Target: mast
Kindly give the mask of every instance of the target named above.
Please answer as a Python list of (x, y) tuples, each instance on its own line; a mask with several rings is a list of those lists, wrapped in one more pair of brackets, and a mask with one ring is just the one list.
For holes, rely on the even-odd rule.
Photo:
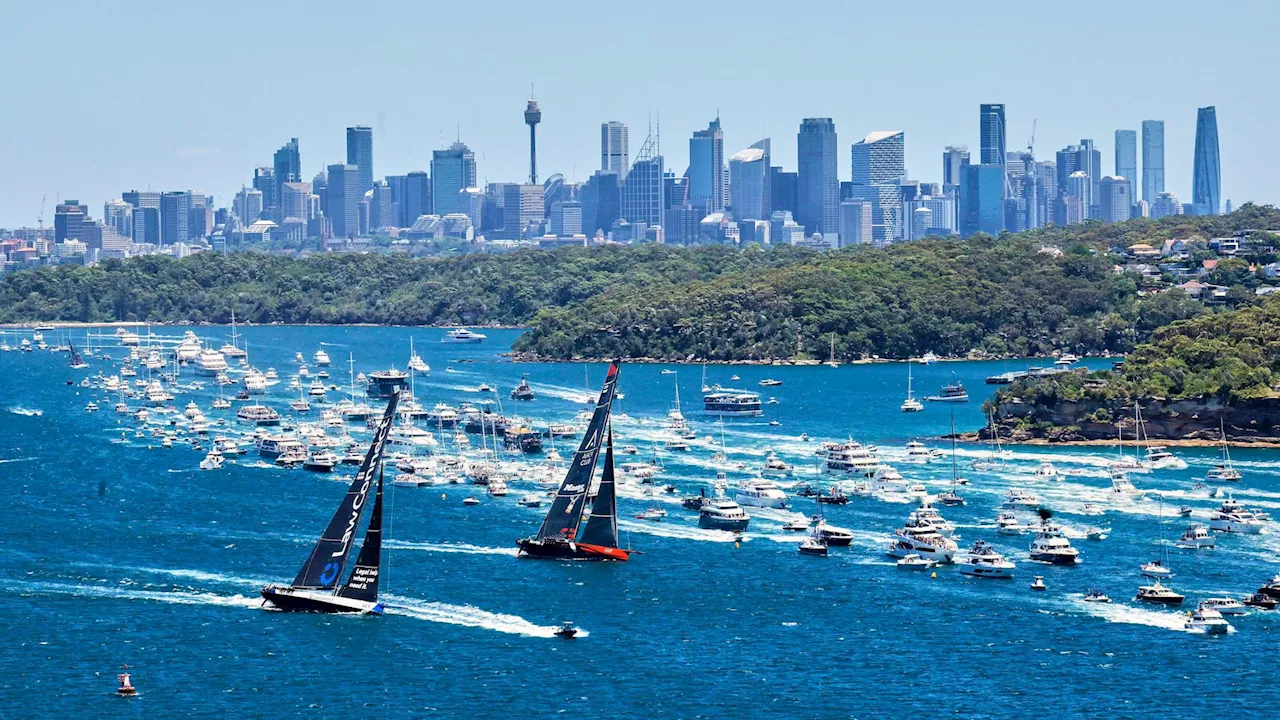
[(293, 588), (329, 590), (336, 588), (349, 554), (354, 536), (374, 481), (373, 473), (380, 470), (384, 446), (395, 416), (400, 394), (398, 389), (390, 398), (386, 409), (374, 432), (370, 447), (343, 500), (292, 584)]
[(610, 422), (604, 464), (597, 494), (585, 527), (579, 539), (579, 543), (618, 548), (618, 530), (617, 526), (613, 436)]
[(956, 440), (954, 422), (954, 408), (952, 408), (950, 417), (952, 454), (952, 491), (955, 492), (957, 479)]
[(601, 442), (610, 414), (620, 367), (619, 361), (615, 360), (610, 365), (594, 411), (579, 447), (572, 459), (567, 472), (536, 535), (538, 540), (575, 538), (582, 516), (587, 495), (601, 448)]

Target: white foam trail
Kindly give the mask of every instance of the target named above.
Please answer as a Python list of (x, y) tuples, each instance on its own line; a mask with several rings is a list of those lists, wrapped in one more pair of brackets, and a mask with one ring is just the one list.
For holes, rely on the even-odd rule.
[(191, 592), (134, 590), (111, 586), (94, 586), (44, 582), (20, 582), (6, 585), (4, 589), (24, 594), (43, 594), (108, 599), (143, 600), (186, 605), (209, 605), (258, 609), (262, 603), (261, 598), (243, 596), (238, 594), (229, 596), (203, 592)]
[(1072, 598), (1072, 607), (1083, 611), (1087, 614), (1115, 623), (1135, 624), (1182, 632), (1187, 632), (1184, 626), (1185, 616), (1179, 612), (1162, 612), (1116, 603), (1100, 603), (1086, 602), (1079, 596)]
[(733, 533), (721, 530), (715, 530), (686, 526), (664, 522), (642, 523), (624, 520), (619, 520), (618, 526), (621, 531), (633, 532), (637, 533), (677, 539), (698, 540), (714, 542), (734, 542), (736, 537)]
[[(383, 597), (387, 614), (401, 615), (429, 621), (485, 629), (531, 637), (550, 638), (555, 636), (556, 626), (539, 626), (517, 615), (493, 613), (468, 605), (456, 605), (422, 601), (409, 598), (388, 595)], [(580, 630), (577, 637), (584, 637), (589, 634)]]
[[(120, 569), (159, 574), (207, 582), (242, 585), (257, 587), (271, 583), (273, 580), (269, 578), (251, 578), (198, 570), (121, 566), (105, 566), (109, 567), (116, 567)], [(104, 567), (100, 565), (95, 567)]]
[(11, 413), (23, 416), (34, 417), (43, 416), (43, 410), (37, 409), (31, 409), (21, 406), (13, 406), (6, 409)]
[(463, 543), (418, 543), (403, 541), (388, 540), (384, 542), (384, 546), (390, 549), (405, 550), (415, 550), (444, 553), (514, 556), (518, 556), (518, 548), (508, 548), (480, 546)]
[(23, 458), (0, 459), (0, 464), (14, 463), (32, 461), (38, 459), (34, 457), (21, 457)]

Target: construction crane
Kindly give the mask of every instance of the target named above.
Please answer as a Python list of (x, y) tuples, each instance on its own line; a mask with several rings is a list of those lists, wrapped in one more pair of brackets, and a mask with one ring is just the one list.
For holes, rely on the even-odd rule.
[(38, 216), (38, 225), (39, 239), (44, 239), (44, 233), (43, 218), (47, 197), (47, 193), (42, 193), (42, 197), (39, 215)]
[(1030, 184), (1030, 196), (1028, 200), (1027, 215), (1027, 229), (1034, 229), (1043, 223), (1043, 218), (1039, 218), (1039, 203), (1038, 194), (1040, 182), (1036, 169), (1034, 157), (1034, 142), (1036, 126), (1036, 119), (1033, 119), (1033, 128), (1027, 145), (1026, 176)]

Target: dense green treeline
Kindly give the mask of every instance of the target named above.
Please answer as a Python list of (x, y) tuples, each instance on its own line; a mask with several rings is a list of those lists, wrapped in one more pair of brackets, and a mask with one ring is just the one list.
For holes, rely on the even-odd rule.
[(625, 357), (739, 359), (826, 357), (831, 337), (842, 361), (862, 356), (906, 357), (932, 350), (940, 355), (1128, 352), (1162, 326), (1207, 312), (1180, 291), (1141, 296), (1136, 276), (1114, 272), (1117, 260), (1106, 249), (1141, 241), (1157, 246), (1170, 237), (1214, 237), (1246, 228), (1280, 228), (1280, 211), (1248, 204), (1230, 216), (1138, 220), (1116, 225), (1089, 224), (966, 240), (940, 239), (823, 253), (796, 248), (620, 246), (469, 254), (451, 258), (416, 258), (398, 254), (323, 254), (299, 259), (254, 253), (200, 254), (181, 260), (153, 256), (106, 262), (94, 267), (58, 266), (11, 273), (0, 279), (0, 322), (141, 320), (224, 323), (231, 318), (258, 323), (502, 324), (530, 326), (516, 350), (546, 357)]

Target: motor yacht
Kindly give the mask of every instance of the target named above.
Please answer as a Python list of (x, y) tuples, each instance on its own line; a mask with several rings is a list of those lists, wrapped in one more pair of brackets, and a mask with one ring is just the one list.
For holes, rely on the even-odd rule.
[(244, 405), (237, 411), (237, 419), (241, 421), (251, 423), (260, 427), (268, 427), (280, 425), (282, 419), (279, 413), (266, 405)]
[(1171, 453), (1165, 446), (1157, 445), (1150, 445), (1146, 449), (1145, 465), (1152, 469), (1186, 469), (1188, 466), (1186, 462)]
[(745, 481), (735, 493), (735, 501), (742, 506), (784, 509), (788, 507), (788, 496), (773, 481), (761, 478)]
[(250, 369), (243, 378), (242, 381), (245, 391), (251, 394), (262, 394), (266, 393), (269, 386), (267, 377), (262, 373), (254, 369)]
[(833, 484), (824, 492), (819, 493), (814, 496), (816, 500), (819, 504), (837, 505), (843, 505), (848, 503), (848, 498), (841, 487)]
[(1035, 510), (1039, 508), (1040, 504), (1040, 500), (1035, 494), (1023, 489), (1014, 487), (1016, 488), (1010, 488), (1006, 491), (1001, 507), (1010, 510)]
[(908, 519), (911, 520), (928, 522), (942, 534), (948, 537), (953, 537), (956, 527), (954, 524), (942, 517), (938, 510), (926, 502), (909, 514)]
[(85, 405), (85, 411), (91, 413), (99, 411), (99, 407), (96, 403), (91, 401)]
[(330, 472), (340, 463), (341, 459), (337, 454), (330, 450), (321, 450), (310, 453), (302, 465), (304, 470), (316, 472)]
[(960, 573), (975, 577), (1007, 579), (1013, 578), (1016, 564), (1008, 560), (991, 545), (983, 541), (979, 540), (972, 546), (967, 555), (960, 563)]
[(924, 464), (929, 462), (934, 456), (933, 452), (923, 443), (916, 441), (910, 441), (905, 445), (907, 462)]
[(761, 472), (762, 475), (780, 477), (786, 477), (791, 475), (793, 471), (792, 467), (774, 454), (770, 453), (764, 462)]
[(759, 394), (751, 392), (735, 391), (716, 391), (705, 394), (703, 398), (705, 415), (716, 417), (759, 417), (763, 412)]
[(666, 510), (656, 506), (651, 506), (644, 511), (635, 515), (636, 519), (651, 521), (660, 521), (667, 516)]
[(158, 406), (173, 400), (173, 395), (169, 394), (158, 380), (148, 383), (147, 385), (144, 394), (148, 402)]
[(1057, 565), (1073, 565), (1079, 562), (1079, 551), (1071, 546), (1070, 542), (1056, 525), (1043, 521), (1030, 547), (1030, 560)]
[(326, 389), (323, 383), (318, 379), (312, 381), (308, 389), (308, 395), (313, 398), (315, 398), (319, 401), (323, 401), (326, 396)]
[(969, 398), (967, 391), (961, 382), (958, 381), (952, 384), (947, 384), (942, 387), (937, 395), (929, 396), (925, 398), (927, 401), (936, 402), (968, 402)]
[(881, 463), (873, 456), (869, 450), (856, 441), (850, 441), (826, 447), (824, 460), (822, 466), (823, 471), (830, 474), (869, 477), (875, 475)]
[(431, 426), (442, 428), (452, 428), (458, 425), (459, 417), (457, 410), (445, 403), (441, 402), (425, 413), (426, 420)]
[(491, 477), (486, 487), (488, 494), (495, 497), (503, 497), (510, 493), (506, 482), (501, 476)]
[(1243, 600), (1243, 604), (1247, 606), (1264, 610), (1274, 610), (1280, 602), (1275, 598), (1260, 592), (1255, 592)]
[(828, 542), (819, 531), (816, 527), (813, 532), (798, 546), (798, 552), (803, 555), (824, 557), (828, 555)]
[(313, 362), (320, 367), (327, 367), (331, 365), (331, 360), (326, 351), (322, 349), (318, 349), (313, 355)]
[(832, 525), (826, 522), (825, 518), (819, 515), (816, 523), (814, 526), (814, 531), (827, 545), (837, 547), (847, 547), (851, 545), (853, 538), (853, 533), (848, 529)]
[(306, 446), (296, 438), (280, 435), (268, 435), (258, 438), (255, 444), (259, 455), (268, 459), (275, 459), (284, 454), (301, 455), (299, 463), (307, 459)]
[(1169, 605), (1180, 605), (1186, 597), (1155, 580), (1151, 586), (1139, 586), (1135, 599), (1139, 601)]
[(543, 500), (542, 496), (534, 494), (526, 494), (516, 501), (518, 506), (530, 508), (538, 508), (542, 506)]
[(1261, 534), (1265, 522), (1259, 518), (1256, 512), (1246, 509), (1237, 501), (1229, 496), (1216, 511), (1211, 514), (1209, 526), (1213, 530), (1220, 532), (1248, 534)]
[(723, 497), (705, 499), (699, 510), (698, 524), (700, 528), (732, 531), (745, 531), (750, 521), (750, 517), (737, 502)]
[(228, 366), (224, 354), (210, 348), (202, 348), (199, 352), (195, 359), (197, 373), (205, 376), (216, 377), (218, 374), (226, 371)]
[(290, 408), (296, 412), (303, 413), (308, 412), (312, 409), (310, 403), (304, 398), (301, 397), (290, 402)]
[(274, 460), (275, 464), (281, 467), (292, 468), (305, 464), (309, 457), (305, 449), (300, 446), (296, 447), (291, 445), (285, 448)]
[(944, 536), (929, 521), (909, 519), (906, 524), (895, 532), (890, 546), (886, 553), (891, 556), (901, 558), (910, 553), (914, 553), (942, 564), (951, 563), (958, 548), (954, 541)]
[(214, 470), (219, 469), (223, 466), (224, 460), (221, 452), (215, 448), (209, 451), (199, 464), (200, 470)]
[(1216, 536), (1209, 532), (1207, 528), (1203, 525), (1196, 523), (1188, 526), (1174, 544), (1178, 547), (1184, 549), (1213, 549), (1216, 545)]
[(1128, 473), (1120, 470), (1113, 469), (1110, 474), (1112, 487), (1111, 491), (1112, 495), (1118, 499), (1127, 500), (1132, 500), (1140, 497), (1145, 493), (1136, 488), (1129, 478)]
[(1211, 597), (1201, 601), (1200, 606), (1213, 608), (1223, 615), (1234, 615), (1238, 616), (1247, 614), (1248, 610), (1247, 606), (1240, 601), (1229, 597)]
[(810, 522), (806, 519), (795, 520), (789, 521), (783, 526), (783, 530), (789, 532), (805, 532), (809, 530), (810, 526)]
[(461, 327), (450, 331), (442, 338), (442, 342), (459, 344), (468, 343), (480, 343), (487, 339), (486, 335)]
[(175, 358), (181, 363), (185, 364), (196, 360), (200, 355), (202, 348), (202, 344), (197, 335), (192, 331), (185, 331), (183, 338), (175, 348), (173, 353)]
[(1232, 629), (1219, 610), (1202, 602), (1197, 609), (1189, 613), (1183, 628), (1189, 631), (1200, 632), (1211, 635), (1227, 634)]

